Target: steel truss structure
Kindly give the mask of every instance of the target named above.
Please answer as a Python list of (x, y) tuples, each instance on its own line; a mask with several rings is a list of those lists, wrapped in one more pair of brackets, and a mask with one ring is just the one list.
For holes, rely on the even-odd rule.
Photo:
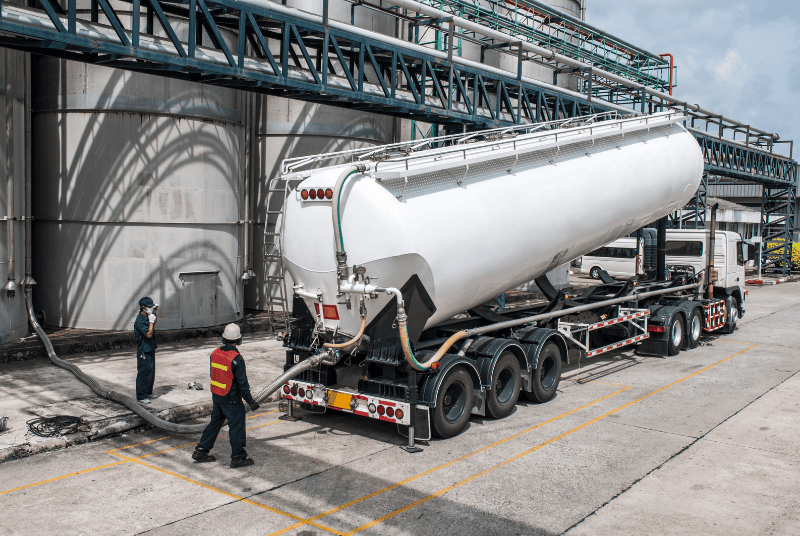
[[(327, 0), (322, 0), (323, 15), (308, 14), (273, 2), (254, 0), (131, 0), (130, 15), (121, 16), (107, 0), (89, 0), (91, 10), (79, 11), (75, 0), (27, 0), (30, 5), (22, 6), (0, 0), (0, 46), (95, 64), (331, 105), (360, 109), (442, 125), (446, 131), (455, 132), (558, 120), (610, 111), (629, 111), (608, 101), (596, 99), (589, 82), (584, 95), (521, 76), (523, 62), (531, 59), (516, 45), (517, 73), (505, 71), (454, 55), (455, 27), (452, 21), (412, 19), (413, 23), (447, 33), (446, 50), (436, 50), (327, 19)], [(790, 255), (794, 213), (772, 218), (782, 209), (781, 198), (793, 211), (798, 172), (796, 161), (763, 150), (749, 142), (744, 144), (722, 138), (724, 129), (745, 132), (726, 118), (686, 110), (694, 118), (719, 126), (719, 136), (692, 129), (703, 151), (708, 173), (753, 181), (765, 186), (763, 232), (776, 236), (780, 228), (786, 237), (784, 252)], [(662, 109), (666, 104), (654, 97), (647, 101), (643, 88), (637, 107), (642, 111)], [(773, 144), (773, 139), (763, 134), (753, 135), (754, 144)], [(513, 37), (491, 46), (515, 48)], [(531, 2), (535, 19), (540, 7)], [(705, 202), (698, 199), (695, 205), (699, 211)]]
[[(674, 85), (676, 69), (670, 77), (670, 63), (664, 57), (653, 54), (608, 34), (576, 18), (535, 0), (419, 0), (422, 3), (504, 33), (516, 39), (523, 39), (604, 70), (663, 92), (669, 92)], [(592, 96), (615, 102), (633, 103), (629, 90), (589, 73), (595, 82)], [(458, 34), (459, 38), (468, 38), (484, 46), (496, 45), (491, 39), (463, 32)], [(559, 72), (566, 67), (555, 61), (540, 61)], [(357, 0), (349, 0), (377, 8), (376, 4)]]

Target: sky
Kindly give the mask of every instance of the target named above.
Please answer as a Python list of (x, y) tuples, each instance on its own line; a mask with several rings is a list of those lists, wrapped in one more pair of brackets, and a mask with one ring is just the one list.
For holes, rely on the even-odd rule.
[[(673, 92), (676, 97), (725, 116), (780, 135), (783, 140), (796, 139), (794, 159), (800, 155), (800, 20), (800, 0), (586, 0), (586, 22), (652, 53), (673, 53), (677, 67), (677, 85)], [(789, 150), (776, 147), (776, 151), (786, 154)]]

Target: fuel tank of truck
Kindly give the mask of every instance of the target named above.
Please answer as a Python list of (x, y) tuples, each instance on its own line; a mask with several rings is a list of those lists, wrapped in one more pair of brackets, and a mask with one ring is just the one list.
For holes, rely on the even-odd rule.
[[(414, 152), (406, 156), (374, 161), (364, 159), (370, 170), (352, 175), (342, 188), (340, 205), (341, 235), (349, 266), (364, 266), (373, 286), (400, 288), (416, 275), (436, 308), (425, 327), (435, 325), (652, 222), (683, 207), (699, 188), (704, 162), (695, 138), (681, 126), (682, 116), (671, 112), (653, 115), (507, 136), (471, 143), (469, 138), (449, 147)], [(347, 166), (312, 169), (285, 202), (280, 245), (283, 261), (294, 283), (320, 299), (304, 298), (311, 312), (328, 328), (347, 335), (357, 332), (360, 323), (358, 295), (338, 295), (331, 199), (327, 195)], [(366, 302), (368, 323), (393, 297), (381, 293)]]

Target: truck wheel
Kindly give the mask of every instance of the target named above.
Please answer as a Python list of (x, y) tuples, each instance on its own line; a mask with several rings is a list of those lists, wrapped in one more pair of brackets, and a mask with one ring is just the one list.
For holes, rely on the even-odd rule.
[(695, 308), (691, 315), (686, 336), (687, 338), (687, 346), (691, 349), (696, 348), (699, 344), (699, 340), (702, 333), (703, 322), (701, 310), (697, 308)]
[(549, 341), (542, 349), (539, 355), (537, 367), (532, 373), (532, 391), (524, 393), (530, 401), (541, 403), (547, 402), (555, 396), (557, 388), (560, 382), (562, 362), (562, 357), (560, 348), (555, 342)]
[(466, 369), (460, 366), (455, 366), (450, 370), (442, 381), (438, 393), (432, 421), (433, 434), (442, 438), (449, 438), (457, 435), (463, 431), (470, 417), (473, 404), (473, 384), (472, 379)]
[(486, 408), (489, 415), (494, 418), (504, 418), (512, 412), (517, 402), (520, 391), (521, 379), (519, 362), (512, 352), (508, 351), (501, 354), (495, 365), (491, 380), (491, 388), (487, 394)]
[(594, 279), (599, 279), (600, 277), (600, 268), (598, 267), (592, 267), (590, 271), (590, 277)]
[(681, 314), (675, 314), (670, 321), (668, 331), (668, 355), (671, 356), (677, 355), (680, 351), (683, 340), (683, 333), (684, 329), (683, 318)]
[(733, 333), (735, 331), (739, 316), (738, 306), (738, 302), (735, 297), (731, 296), (730, 301), (729, 322), (723, 327), (723, 332), (727, 334)]

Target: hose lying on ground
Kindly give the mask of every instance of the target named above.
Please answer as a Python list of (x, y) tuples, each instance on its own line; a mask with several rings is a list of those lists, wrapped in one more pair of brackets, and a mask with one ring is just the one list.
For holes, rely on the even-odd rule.
[[(84, 373), (80, 368), (59, 358), (55, 352), (51, 342), (37, 320), (34, 313), (30, 287), (26, 287), (25, 296), (30, 323), (44, 344), (50, 359), (55, 365), (69, 371), (89, 387), (98, 395), (109, 400), (122, 404), (150, 424), (156, 427), (170, 432), (181, 433), (202, 433), (207, 423), (189, 425), (170, 422), (155, 416), (146, 409), (136, 400), (128, 396), (105, 389), (93, 378)], [(334, 357), (324, 351), (297, 364), (271, 383), (254, 397), (255, 401), (260, 404), (264, 401), (284, 383), (304, 371), (314, 367), (322, 363), (329, 364)]]

